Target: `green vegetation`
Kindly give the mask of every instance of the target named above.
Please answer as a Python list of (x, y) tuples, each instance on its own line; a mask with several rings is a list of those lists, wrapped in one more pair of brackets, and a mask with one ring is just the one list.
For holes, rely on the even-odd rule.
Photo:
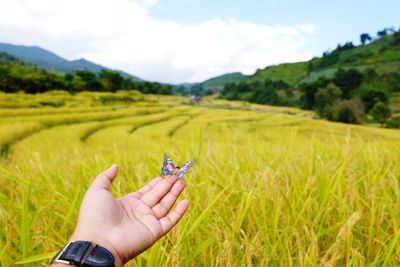
[[(11, 44), (4, 43), (0, 43), (0, 52), (4, 52), (21, 60), (26, 63), (36, 66), (51, 72), (60, 72), (64, 73), (73, 72), (81, 70), (88, 70), (97, 74), (98, 74), (104, 69), (111, 70), (100, 65), (96, 64), (84, 59), (74, 60), (70, 61), (63, 58), (55, 54), (40, 47), (34, 46), (15, 45)], [(121, 71), (116, 71), (126, 78), (129, 77), (136, 81), (143, 81), (139, 78), (128, 74)]]
[(209, 79), (201, 83), (202, 87), (206, 90), (220, 91), (226, 83), (235, 83), (244, 82), (247, 78), (247, 76), (239, 72), (234, 72), (236, 73), (230, 73)]
[(281, 81), (291, 86), (295, 86), (307, 75), (308, 71), (308, 62), (300, 62), (296, 63), (281, 64), (279, 65), (266, 67), (264, 70), (259, 70), (253, 75), (249, 77), (248, 82), (252, 84), (257, 83), (262, 83), (270, 80), (273, 81)]
[(172, 86), (153, 82), (138, 82), (133, 80), (129, 77), (122, 76), (120, 72), (103, 69), (97, 74), (88, 70), (79, 70), (75, 72), (67, 73), (61, 73), (49, 72), (45, 70), (23, 62), (16, 58), (4, 53), (0, 53), (0, 91), (11, 93), (22, 91), (28, 93), (40, 93), (55, 90), (65, 90), (71, 93), (86, 91), (104, 91), (115, 92), (118, 90), (137, 90), (143, 93), (158, 94), (172, 94)]
[(356, 47), (350, 42), (338, 46), (335, 50), (325, 52), (321, 58), (315, 58), (307, 62), (291, 63), (268, 67), (263, 70), (258, 71), (244, 82), (237, 84), (226, 84), (221, 93), (221, 97), (230, 100), (243, 100), (261, 104), (284, 105), (316, 110), (319, 116), (335, 121), (350, 123), (376, 122), (384, 124), (390, 119), (391, 114), (398, 112), (397, 101), (400, 90), (400, 32), (393, 29), (385, 29), (378, 33), (378, 38), (371, 42), (372, 37), (365, 33), (360, 35), (361, 45)]
[[(118, 197), (136, 189), (160, 173), (163, 153), (168, 153), (180, 163), (192, 158), (197, 162), (186, 178), (187, 185), (183, 197), (190, 199), (189, 211), (175, 229), (150, 249), (135, 259), (129, 266), (391, 266), (397, 265), (400, 253), (400, 194), (398, 185), (400, 145), (400, 131), (395, 130), (344, 124), (312, 119), (312, 112), (289, 107), (285, 108), (205, 98), (199, 106), (187, 106), (187, 99), (175, 96), (142, 95), (137, 92), (83, 92), (72, 95), (62, 91), (39, 94), (0, 94), (0, 144), (9, 144), (0, 161), (0, 266), (14, 266), (16, 262), (28, 266), (45, 266), (48, 258), (64, 245), (74, 228), (80, 203), (88, 186), (97, 174), (116, 161), (121, 167), (120, 175), (113, 184), (111, 192)], [(335, 86), (331, 82), (324, 87), (328, 96), (337, 97)], [(100, 100), (109, 97), (114, 99), (133, 98), (133, 102)], [(46, 105), (50, 101), (64, 105)]]
[(189, 95), (206, 96), (214, 94), (220, 93), (226, 84), (230, 84), (231, 83), (235, 84), (246, 81), (248, 76), (244, 75), (238, 71), (234, 73), (230, 73), (215, 77), (207, 80), (200, 83), (194, 83), (192, 84), (188, 83), (179, 85), (175, 87), (175, 93), (182, 95)]

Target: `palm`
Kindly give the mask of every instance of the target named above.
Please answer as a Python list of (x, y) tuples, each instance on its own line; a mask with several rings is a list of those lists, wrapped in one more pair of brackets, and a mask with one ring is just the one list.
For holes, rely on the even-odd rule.
[(101, 229), (102, 235), (102, 242), (110, 244), (115, 250), (123, 263), (139, 254), (146, 249), (175, 226), (186, 210), (189, 203), (185, 200), (179, 203), (174, 211), (168, 214), (184, 187), (184, 180), (179, 180), (174, 176), (170, 176), (165, 179), (158, 177), (151, 181), (145, 186), (136, 192), (131, 193), (119, 199), (115, 199), (112, 194), (108, 191), (110, 184), (116, 176), (116, 172), (111, 174), (106, 171), (98, 176), (86, 195), (81, 207), (79, 222), (77, 229), (82, 228), (86, 229), (94, 224)]

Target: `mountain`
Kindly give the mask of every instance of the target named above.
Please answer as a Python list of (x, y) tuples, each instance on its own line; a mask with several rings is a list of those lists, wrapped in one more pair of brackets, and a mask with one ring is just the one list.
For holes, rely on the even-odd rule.
[(20, 63), (20, 60), (17, 58), (6, 53), (2, 52), (0, 52), (0, 64), (9, 64), (16, 63), (16, 64)]
[(302, 62), (281, 64), (273, 66), (269, 66), (261, 70), (259, 70), (253, 75), (248, 78), (247, 82), (251, 84), (259, 82), (264, 82), (268, 80), (276, 81), (280, 80), (291, 86), (297, 86), (301, 84), (305, 84), (314, 82), (322, 77), (328, 78), (332, 78), (339, 68), (345, 69), (354, 68), (362, 71), (367, 68), (372, 68), (381, 73), (388, 72), (392, 72), (400, 69), (400, 47), (399, 34), (384, 36), (375, 40), (368, 44), (364, 45), (354, 46), (349, 42), (344, 45), (340, 45), (334, 50), (329, 52), (325, 52), (323, 56), (314, 58), (309, 61)]
[[(0, 92), (11, 93), (22, 92), (35, 94), (55, 90), (64, 90), (73, 93), (85, 91), (91, 91), (114, 92), (121, 90), (130, 91), (134, 90), (142, 93), (155, 94), (172, 94), (174, 88), (170, 85), (162, 84), (154, 82), (141, 82), (132, 80), (130, 77), (126, 77), (115, 71), (103, 70), (100, 76), (90, 71), (86, 71), (68, 72), (66, 73), (46, 70), (38, 66), (26, 62), (21, 59), (0, 51)], [(80, 60), (75, 62), (79, 67), (84, 67), (92, 63)], [(99, 101), (108, 101), (113, 102), (113, 99), (105, 100), (105, 99)], [(124, 100), (129, 101), (129, 97)]]
[(226, 84), (230, 83), (237, 84), (243, 82), (245, 82), (248, 76), (244, 75), (240, 72), (236, 72), (232, 73), (229, 73), (214, 77), (198, 83), (184, 83), (175, 85), (174, 90), (175, 93), (184, 95), (188, 94), (211, 95), (209, 94), (219, 93), (223, 89)]
[[(50, 71), (67, 72), (71, 72), (86, 69), (93, 72), (98, 73), (103, 69), (111, 70), (109, 68), (96, 64), (84, 59), (80, 59), (71, 61), (65, 59), (49, 51), (44, 49), (37, 46), (30, 46), (16, 45), (4, 43), (0, 43), (0, 52), (4, 52), (20, 59), (27, 63), (35, 65)], [(125, 77), (129, 77), (136, 81), (143, 81), (137, 77), (121, 71), (118, 71)]]
[(214, 91), (215, 90), (222, 90), (225, 84), (230, 83), (235, 83), (244, 82), (247, 78), (249, 76), (244, 75), (240, 72), (235, 72), (233, 73), (229, 73), (215, 77), (209, 79), (201, 83), (203, 87), (205, 90), (210, 89)]

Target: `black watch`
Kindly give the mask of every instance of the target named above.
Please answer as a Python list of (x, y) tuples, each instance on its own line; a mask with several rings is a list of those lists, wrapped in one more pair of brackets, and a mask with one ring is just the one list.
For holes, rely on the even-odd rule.
[(50, 263), (61, 263), (71, 265), (87, 267), (115, 267), (115, 259), (111, 252), (104, 248), (98, 245), (96, 245), (88, 241), (71, 241), (62, 249), (61, 249), (51, 261)]

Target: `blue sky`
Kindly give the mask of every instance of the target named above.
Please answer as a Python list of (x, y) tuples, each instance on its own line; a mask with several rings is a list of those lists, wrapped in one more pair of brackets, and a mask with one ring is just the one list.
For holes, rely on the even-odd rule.
[(214, 0), (159, 0), (159, 6), (150, 10), (152, 16), (162, 19), (168, 19), (185, 23), (197, 23), (212, 18), (235, 18), (257, 24), (288, 25), (310, 23), (317, 25), (318, 31), (315, 37), (316, 42), (310, 48), (310, 52), (317, 55), (326, 49), (335, 47), (338, 42), (352, 41), (358, 43), (360, 34), (366, 32), (376, 36), (376, 31), (393, 25), (397, 30), (400, 26), (400, 0), (338, 0), (334, 1), (312, 0), (295, 1), (291, 0)]
[(352, 41), (358, 45), (360, 33), (367, 32), (374, 36), (378, 30), (391, 26), (400, 27), (400, 1), (396, 0), (310, 1), (269, 0), (264, 1), (250, 0), (245, 1), (211, 0), (0, 0), (0, 42), (28, 45), (36, 45), (54, 52), (68, 59), (84, 58), (111, 68), (122, 70), (147, 80), (170, 83), (199, 82), (221, 74), (237, 71), (252, 75), (258, 68), (281, 63), (303, 61), (322, 54), (326, 50), (335, 48), (337, 44)]

